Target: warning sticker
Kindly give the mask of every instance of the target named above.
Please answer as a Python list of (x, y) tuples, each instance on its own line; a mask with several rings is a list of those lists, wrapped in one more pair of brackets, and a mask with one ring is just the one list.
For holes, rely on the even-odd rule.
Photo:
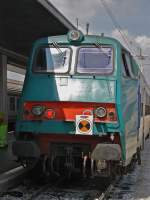
[(76, 134), (83, 134), (92, 135), (93, 131), (93, 116), (91, 115), (77, 115), (76, 118)]

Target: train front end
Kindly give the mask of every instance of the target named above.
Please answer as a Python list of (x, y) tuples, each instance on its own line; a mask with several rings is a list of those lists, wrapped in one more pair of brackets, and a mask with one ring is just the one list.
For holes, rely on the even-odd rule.
[(13, 152), (23, 163), (40, 162), (44, 172), (49, 173), (59, 174), (67, 172), (80, 171), (85, 177), (88, 170), (92, 175), (96, 172), (108, 171), (113, 162), (119, 164), (123, 158), (119, 122), (117, 96), (117, 60), (116, 56), (118, 43), (113, 39), (97, 36), (85, 36), (79, 31), (71, 31), (65, 36), (58, 36), (42, 39), (36, 42), (34, 46), (26, 76), (20, 104), (20, 111), (17, 123), (16, 133), (17, 139), (13, 144)]

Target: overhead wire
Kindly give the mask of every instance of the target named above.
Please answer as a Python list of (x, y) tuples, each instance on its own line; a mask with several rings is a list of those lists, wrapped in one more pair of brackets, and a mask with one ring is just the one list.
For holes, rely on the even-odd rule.
[[(131, 41), (133, 44), (133, 42), (131, 39), (129, 42), (128, 37), (124, 32), (122, 32), (123, 29), (122, 28), (117, 21), (114, 15), (113, 14), (112, 10), (111, 10), (105, 0), (99, 0), (101, 1), (103, 6), (106, 11), (108, 16), (109, 16), (113, 23), (113, 24), (120, 34), (122, 38), (127, 46), (127, 47), (133, 56), (134, 57), (140, 57), (136, 55), (136, 51), (132, 49), (131, 45)], [(136, 60), (140, 65), (140, 66), (142, 65), (138, 62), (140, 61), (136, 59)], [(141, 69), (142, 72), (142, 67), (140, 67)]]
[(113, 24), (117, 30), (120, 34), (122, 38), (127, 46), (127, 47), (133, 55), (135, 52), (134, 53), (131, 47), (130, 42), (128, 39), (127, 35), (121, 31), (124, 30), (122, 28), (117, 21), (114, 15), (113, 14), (113, 13), (110, 9), (108, 5), (105, 0), (99, 0), (101, 1), (103, 6), (111, 20), (112, 20)]

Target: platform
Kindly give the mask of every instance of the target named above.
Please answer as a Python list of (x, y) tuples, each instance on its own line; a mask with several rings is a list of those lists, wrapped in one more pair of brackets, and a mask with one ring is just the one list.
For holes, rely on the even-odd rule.
[(150, 200), (150, 139), (147, 139), (145, 143), (145, 147), (143, 151), (142, 152), (142, 164), (140, 165), (136, 165), (135, 168), (130, 171), (130, 172), (123, 176), (122, 180), (114, 187), (114, 193), (111, 195), (110, 196), (109, 200)]
[(135, 191), (134, 195), (134, 199), (139, 200), (150, 200), (150, 139), (147, 139), (145, 144), (145, 148), (143, 152), (142, 153), (142, 164), (138, 171), (136, 179), (136, 183), (134, 187), (134, 191)]
[(18, 166), (19, 166), (19, 164), (15, 162), (16, 158), (16, 157), (13, 156), (11, 150), (11, 146), (13, 139), (14, 141), (14, 137), (13, 133), (9, 133), (8, 136), (8, 147), (3, 149), (0, 149), (0, 174), (4, 172), (14, 168)]

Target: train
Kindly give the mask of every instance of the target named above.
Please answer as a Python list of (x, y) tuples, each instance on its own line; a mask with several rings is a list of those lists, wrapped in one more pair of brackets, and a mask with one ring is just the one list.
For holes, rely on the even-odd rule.
[(5, 114), (4, 113), (0, 113), (0, 148), (4, 148), (7, 147), (8, 143), (7, 138), (8, 140), (7, 136), (8, 138), (8, 132), (11, 132), (12, 133), (15, 129), (16, 120), (17, 116), (18, 109), (19, 95), (18, 91), (16, 92), (12, 91), (8, 91), (7, 96), (7, 101), (8, 117), (8, 121), (7, 123), (4, 119)]
[(78, 30), (71, 30), (65, 35), (53, 36), (37, 40), (34, 44), (29, 60), (22, 93), (20, 99), (20, 103), (16, 126), (16, 139), (12, 145), (13, 154), (18, 157), (18, 160), (26, 166), (33, 166), (46, 174), (53, 174), (57, 175), (79, 173), (84, 177), (105, 174), (109, 176), (115, 171), (121, 171), (129, 166), (133, 159), (135, 159), (141, 162), (140, 153), (144, 145), (145, 138), (149, 135), (150, 123), (150, 90), (140, 70), (139, 66), (129, 51), (116, 39), (102, 35), (86, 35)]
[[(8, 117), (8, 121), (4, 120), (5, 119), (5, 115), (4, 113), (0, 113), (0, 148), (4, 148), (7, 147), (8, 143), (7, 142), (8, 133), (6, 132), (11, 132), (15, 130), (15, 126), (17, 115), (18, 109), (18, 105), (19, 101), (20, 91), (13, 87), (10, 88), (10, 86), (8, 83), (7, 99), (7, 103)], [(13, 86), (12, 81), (11, 80), (11, 85), (12, 87)]]
[(8, 118), (8, 130), (10, 131), (14, 131), (15, 129), (15, 127), (17, 116), (19, 105), (19, 100), (22, 89), (23, 83), (23, 81), (20, 81), (9, 79), (7, 81), (7, 102)]
[(18, 108), (19, 102), (19, 94), (9, 93), (7, 99), (8, 97), (8, 129), (11, 131), (15, 130), (15, 125), (17, 117)]

